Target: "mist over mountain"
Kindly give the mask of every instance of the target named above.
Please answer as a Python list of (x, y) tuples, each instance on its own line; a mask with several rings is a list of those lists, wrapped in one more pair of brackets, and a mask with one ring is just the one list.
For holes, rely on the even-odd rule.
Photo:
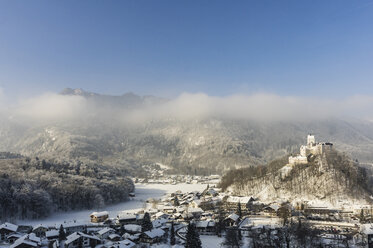
[(371, 122), (373, 99), (365, 96), (356, 96), (344, 99), (315, 99), (296, 97), (284, 97), (271, 94), (237, 95), (225, 97), (213, 97), (202, 94), (183, 94), (175, 99), (166, 99), (153, 96), (141, 96), (131, 93), (115, 96), (87, 92), (81, 89), (65, 89), (60, 94), (48, 93), (33, 98), (25, 99), (14, 106), (7, 106), (0, 111), (0, 151), (7, 151), (29, 156), (51, 157), (66, 160), (96, 161), (114, 166), (139, 166), (143, 164), (158, 162), (169, 165), (180, 172), (195, 173), (221, 173), (228, 168), (263, 164), (277, 157), (296, 151), (307, 133), (315, 133), (318, 139), (335, 143), (338, 150), (345, 152), (353, 158), (363, 162), (373, 162), (373, 123)]

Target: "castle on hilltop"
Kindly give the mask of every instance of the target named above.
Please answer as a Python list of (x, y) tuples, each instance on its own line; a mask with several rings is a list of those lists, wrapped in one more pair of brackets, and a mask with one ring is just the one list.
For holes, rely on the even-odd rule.
[(289, 159), (289, 164), (291, 165), (304, 164), (308, 163), (311, 156), (315, 156), (320, 155), (327, 151), (331, 151), (333, 147), (333, 144), (328, 142), (322, 142), (316, 143), (315, 136), (310, 134), (307, 137), (307, 145), (302, 145), (300, 148), (300, 154), (296, 156), (290, 156)]

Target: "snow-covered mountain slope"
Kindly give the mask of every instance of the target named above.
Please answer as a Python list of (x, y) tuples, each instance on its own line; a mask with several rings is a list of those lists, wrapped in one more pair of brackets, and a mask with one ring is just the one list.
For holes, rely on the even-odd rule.
[[(296, 151), (303, 140), (304, 135), (310, 132), (317, 134), (320, 139), (338, 144), (338, 149), (347, 153), (360, 161), (373, 162), (373, 123), (357, 121), (353, 122), (337, 119), (332, 119), (312, 121), (254, 121), (246, 119), (235, 119), (219, 117), (207, 117), (183, 119), (168, 117), (165, 113), (164, 118), (151, 118), (143, 114), (151, 115), (151, 111), (143, 112), (137, 110), (160, 105), (169, 100), (150, 96), (140, 96), (130, 93), (119, 96), (110, 96), (87, 92), (80, 89), (66, 89), (60, 94), (64, 95), (84, 98), (86, 112), (80, 113), (79, 118), (67, 118), (50, 121), (39, 120), (35, 117), (32, 121), (14, 116), (0, 118), (0, 151), (10, 151), (29, 156), (42, 156), (66, 159), (96, 160), (112, 164), (122, 163), (135, 165), (157, 162), (170, 166), (186, 173), (221, 173), (228, 169), (262, 164), (275, 158)], [(137, 121), (133, 122), (135, 116)]]

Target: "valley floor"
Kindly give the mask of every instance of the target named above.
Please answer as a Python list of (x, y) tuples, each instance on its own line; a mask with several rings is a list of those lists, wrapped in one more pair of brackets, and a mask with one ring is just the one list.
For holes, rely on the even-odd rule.
[(150, 198), (161, 198), (165, 194), (174, 192), (178, 190), (183, 192), (200, 191), (204, 190), (207, 186), (206, 184), (190, 184), (183, 183), (174, 185), (170, 184), (135, 184), (135, 192), (136, 196), (134, 198), (124, 202), (109, 206), (104, 207), (104, 209), (95, 209), (76, 211), (72, 211), (56, 213), (52, 214), (47, 218), (43, 219), (31, 220), (19, 220), (14, 222), (18, 224), (32, 225), (32, 226), (36, 225), (41, 224), (49, 226), (58, 226), (63, 223), (67, 221), (76, 221), (80, 223), (90, 223), (90, 214), (95, 211), (100, 211), (104, 210), (109, 212), (110, 219), (117, 216), (118, 212), (124, 211), (129, 212), (135, 212), (141, 209), (144, 205), (146, 200)]

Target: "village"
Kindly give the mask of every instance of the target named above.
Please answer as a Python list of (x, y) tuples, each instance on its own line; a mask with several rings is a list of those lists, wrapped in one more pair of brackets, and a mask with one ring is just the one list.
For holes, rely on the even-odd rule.
[[(193, 239), (201, 238), (203, 247), (295, 247), (308, 243), (308, 247), (373, 247), (373, 205), (351, 204), (335, 206), (328, 204), (303, 200), (290, 202), (285, 199), (279, 199), (272, 201), (262, 201), (256, 196), (242, 196), (234, 195), (229, 189), (223, 192), (219, 187), (220, 175), (205, 176), (171, 175), (164, 172), (168, 169), (158, 165), (150, 165), (145, 167), (149, 176), (145, 178), (138, 178), (134, 179), (138, 186), (146, 184), (152, 189), (156, 184), (180, 189), (173, 192), (164, 193), (161, 197), (146, 198), (140, 209), (128, 209), (121, 211), (114, 215), (102, 210), (94, 212), (84, 217), (87, 221), (67, 220), (55, 225), (38, 224), (33, 226), (22, 224), (18, 225), (7, 222), (0, 225), (0, 247), (19, 248), (37, 248), (41, 247), (60, 248), (79, 248), (88, 247), (111, 248), (149, 247), (184, 247), (188, 241), (188, 233), (192, 227), (197, 234)], [(285, 166), (292, 168), (318, 154), (322, 154), (325, 150), (332, 151), (332, 143), (316, 143), (313, 135), (307, 135), (307, 146), (300, 147), (300, 155), (289, 157), (289, 164)], [(185, 191), (186, 185), (192, 186), (197, 184), (201, 190)], [(136, 200), (137, 196), (134, 191), (130, 196), (131, 200)], [(208, 244), (202, 241), (209, 239)]]
[[(143, 209), (136, 212), (126, 211), (120, 212), (115, 216), (109, 216), (108, 211), (93, 212), (89, 217), (91, 222), (66, 221), (58, 226), (37, 225), (33, 226), (12, 224), (7, 222), (0, 225), (0, 246), (12, 248), (35, 248), (42, 247), (65, 248), (96, 247), (118, 248), (141, 247), (171, 247), (171, 237), (174, 237), (174, 245), (182, 247), (185, 243), (188, 223), (193, 223), (197, 231), (201, 237), (211, 236), (220, 237), (217, 241), (222, 241), (230, 230), (234, 230), (241, 241), (242, 247), (275, 247), (280, 234), (284, 228), (284, 224), (292, 222), (297, 224), (301, 222), (313, 230), (315, 237), (319, 240), (321, 247), (372, 247), (373, 243), (372, 207), (367, 206), (356, 209), (334, 209), (303, 204), (294, 206), (287, 202), (262, 203), (253, 197), (232, 196), (213, 186), (206, 185), (206, 190), (183, 193), (179, 191), (165, 195), (160, 199), (148, 199)], [(216, 248), (222, 245), (216, 242)]]

